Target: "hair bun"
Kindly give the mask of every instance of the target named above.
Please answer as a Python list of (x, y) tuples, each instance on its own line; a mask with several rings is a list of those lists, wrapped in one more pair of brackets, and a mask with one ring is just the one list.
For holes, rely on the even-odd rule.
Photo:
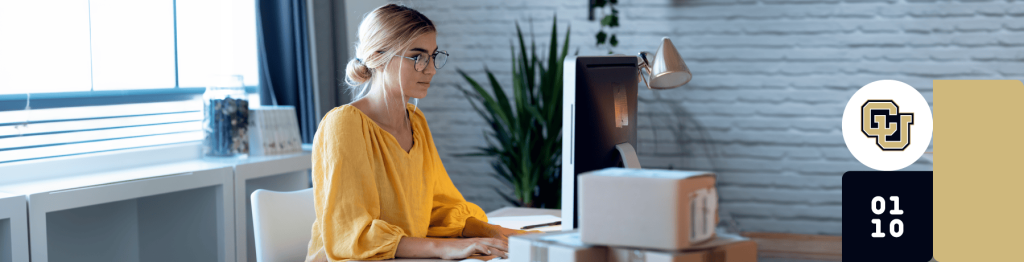
[(354, 58), (350, 60), (346, 67), (346, 82), (353, 86), (362, 84), (368, 82), (372, 76), (372, 73), (370, 68), (366, 66), (360, 58)]

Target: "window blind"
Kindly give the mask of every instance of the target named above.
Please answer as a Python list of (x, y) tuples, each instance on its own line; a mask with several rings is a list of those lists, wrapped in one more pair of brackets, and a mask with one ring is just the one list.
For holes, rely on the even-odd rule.
[(247, 92), (254, 97), (258, 84), (255, 0), (159, 0), (145, 1), (123, 0), (58, 0), (54, 1), (0, 1), (0, 39), (17, 40), (0, 42), (0, 164), (37, 159), (198, 141), (202, 139), (201, 124), (201, 100), (197, 99), (212, 80), (229, 75), (241, 75)]
[(198, 100), (73, 107), (28, 110), (0, 111), (0, 163), (127, 149), (199, 141), (204, 138), (201, 130), (202, 112), (202, 102)]

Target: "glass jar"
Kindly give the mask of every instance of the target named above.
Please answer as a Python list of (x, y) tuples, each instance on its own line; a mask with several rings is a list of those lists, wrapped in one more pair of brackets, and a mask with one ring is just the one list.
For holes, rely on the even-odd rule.
[(242, 76), (238, 75), (223, 77), (218, 77), (207, 87), (203, 97), (203, 111), (204, 115), (203, 126), (204, 134), (203, 155), (217, 157), (247, 156), (249, 151), (248, 138), (249, 106), (243, 84)]

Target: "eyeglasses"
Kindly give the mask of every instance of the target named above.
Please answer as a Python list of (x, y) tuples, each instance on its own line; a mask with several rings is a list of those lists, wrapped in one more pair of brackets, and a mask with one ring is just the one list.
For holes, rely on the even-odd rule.
[[(394, 55), (396, 56), (408, 59), (413, 60), (415, 64), (415, 70), (419, 72), (424, 71), (427, 65), (429, 59), (427, 54), (421, 53), (413, 57), (409, 57), (398, 55)], [(440, 69), (444, 66), (449, 55), (446, 51), (441, 50), (439, 51), (435, 51), (432, 55), (428, 55), (433, 58), (433, 62), (435, 69)]]

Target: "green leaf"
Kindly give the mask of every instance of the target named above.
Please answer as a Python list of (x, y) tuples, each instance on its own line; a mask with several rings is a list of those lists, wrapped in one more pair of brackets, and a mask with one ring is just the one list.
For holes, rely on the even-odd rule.
[(501, 111), (505, 112), (505, 114), (509, 114), (512, 112), (510, 104), (508, 103), (508, 99), (504, 91), (495, 77), (489, 70), (485, 68), (485, 71), (492, 86), (492, 89), (495, 94), (496, 101), (499, 102), (499, 107)]
[[(571, 26), (566, 29), (565, 41), (563, 42), (562, 54), (557, 61), (558, 66), (555, 72), (556, 77), (552, 80), (554, 83), (554, 90), (552, 90), (553, 96), (545, 103), (552, 105), (546, 114), (550, 118), (554, 118), (555, 110), (560, 110), (562, 109), (563, 79), (564, 65), (565, 58), (568, 53), (569, 41)], [(559, 132), (561, 129), (561, 112), (559, 111), (557, 122), (559, 126)]]
[(527, 103), (526, 100), (525, 86), (524, 81), (520, 81), (519, 84), (513, 86), (513, 97), (516, 104), (514, 110), (516, 116), (518, 116), (518, 121), (508, 123), (515, 126), (513, 129), (519, 131), (514, 134), (518, 138), (522, 138), (525, 129), (522, 120), (525, 116), (523, 106)]
[(618, 41), (615, 34), (612, 34), (609, 43), (612, 45), (610, 46), (616, 47), (618, 43)]
[(483, 153), (465, 153), (463, 154), (456, 154), (453, 156), (460, 157), (474, 157), (489, 156), (493, 156), (493, 154)]
[(607, 37), (607, 34), (603, 31), (599, 31), (596, 36), (598, 45), (603, 44), (604, 44)]
[(605, 18), (610, 18), (610, 20), (608, 24), (608, 26), (612, 28), (620, 26), (619, 25), (619, 21), (617, 14), (614, 13), (610, 15)]
[(534, 90), (536, 87), (535, 83), (536, 69), (536, 65), (539, 64), (536, 50), (536, 38), (533, 31), (533, 24), (531, 18), (530, 22), (531, 26), (531, 30), (530, 34), (531, 36), (530, 61), (528, 62), (530, 65), (529, 71), (527, 73), (528, 76), (526, 93), (529, 103), (535, 103), (534, 94)]
[[(531, 202), (532, 198), (533, 186), (537, 183), (533, 182), (532, 175), (530, 165), (531, 163), (527, 161), (526, 162), (527, 158), (522, 158), (518, 164), (521, 172), (521, 180), (524, 186), (529, 188), (524, 188), (524, 192), (523, 201), (527, 203)], [(528, 148), (528, 144), (524, 144), (524, 146), (520, 147), (520, 151), (521, 155), (525, 156), (529, 154)], [(529, 141), (531, 134), (527, 132), (525, 141)]]
[[(557, 21), (557, 13), (554, 17), (554, 20), (552, 24), (552, 31), (549, 46), (548, 63), (547, 70), (553, 70), (557, 68), (557, 63), (561, 60), (557, 60)], [(547, 95), (550, 90), (544, 90), (551, 88), (548, 86), (542, 84), (542, 94)], [(548, 78), (552, 74), (559, 74), (562, 72), (547, 72)], [(550, 83), (550, 79), (544, 79), (541, 83)], [(543, 67), (541, 71), (545, 71)]]
[(606, 0), (595, 0), (594, 5), (594, 7), (602, 7), (606, 4)]
[(471, 78), (463, 71), (457, 70), (470, 84), (483, 98), (483, 103), (484, 107), (493, 112), (497, 112), (498, 118), (507, 123), (510, 123), (511, 119), (499, 109), (496, 101), (488, 94), (483, 89), (476, 81)]
[[(557, 64), (558, 62), (558, 68), (554, 70), (555, 79), (552, 80), (553, 83), (551, 92), (552, 94), (545, 103), (547, 110), (544, 114), (550, 119), (554, 119), (555, 111), (559, 111), (561, 111), (562, 105), (562, 75), (564, 71), (565, 56), (568, 54), (569, 46), (569, 32), (572, 28), (571, 27), (565, 28), (565, 41), (562, 45), (562, 55), (558, 57)], [(561, 131), (561, 113), (559, 112), (558, 115), (558, 130)]]
[(548, 121), (545, 120), (548, 119), (544, 117), (536, 107), (533, 106), (529, 106), (526, 108), (530, 115), (538, 120), (540, 125), (544, 127), (548, 126)]
[[(559, 153), (561, 146), (560, 139), (548, 138), (550, 139), (545, 140), (543, 145), (541, 148), (541, 152), (546, 152)], [(552, 152), (552, 147), (554, 147), (557, 141), (558, 143), (558, 150), (559, 152)]]
[(610, 26), (615, 16), (611, 15), (605, 15), (600, 22), (601, 25), (604, 26)]
[(510, 183), (512, 183), (514, 180), (513, 176), (508, 172), (507, 171), (504, 167), (500, 166), (499, 161), (495, 161), (492, 165), (494, 170), (496, 171), (497, 175)]
[(485, 119), (488, 123), (492, 123), (494, 121), (493, 117), (478, 107), (476, 103), (474, 103), (474, 99), (483, 100), (481, 96), (472, 93), (468, 90), (463, 89), (460, 85), (456, 85), (456, 88), (460, 90), (464, 95), (467, 99), (469, 103), (479, 115)]
[(524, 78), (522, 83), (528, 86), (532, 86), (533, 76), (533, 70), (532, 64), (528, 58), (527, 51), (524, 38), (520, 29), (517, 22), (516, 24), (517, 34), (519, 38), (520, 50), (521, 54), (519, 64), (520, 62), (520, 75)]

